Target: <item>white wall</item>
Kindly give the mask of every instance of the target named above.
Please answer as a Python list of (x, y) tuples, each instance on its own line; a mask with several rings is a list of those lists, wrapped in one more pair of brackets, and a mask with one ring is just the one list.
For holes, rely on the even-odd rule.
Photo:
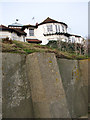
[(19, 36), (15, 33), (13, 33), (15, 32), (11, 33), (11, 39), (14, 40), (20, 41), (24, 42), (25, 36), (23, 35)]
[[(83, 38), (82, 37), (70, 36), (69, 39), (71, 42), (72, 43), (76, 43), (83, 44)], [(74, 41), (73, 42), (73, 40), (74, 40)]]
[(27, 37), (29, 37), (29, 27), (27, 30), (27, 28), (23, 31), (27, 33)]
[[(25, 38), (32, 39), (38, 38), (36, 39), (41, 40), (43, 45), (47, 44), (48, 42), (52, 40), (56, 40), (60, 39), (65, 42), (68, 42), (70, 40), (71, 43), (80, 43), (81, 45), (83, 38), (81, 37), (75, 37), (74, 35), (69, 37), (67, 37), (64, 35), (46, 35), (48, 34), (52, 34), (56, 33), (56, 25), (57, 27), (57, 32), (66, 33), (67, 33), (67, 27), (65, 25), (58, 23), (47, 23), (45, 24), (39, 25), (37, 29), (36, 27), (34, 30), (34, 36), (30, 36), (29, 33), (29, 28), (27, 29), (26, 27), (25, 32), (27, 33), (27, 37)], [(53, 31), (49, 31), (48, 33), (47, 27), (48, 25), (52, 25), (52, 27)], [(59, 32), (58, 25), (60, 27), (60, 31)], [(64, 32), (62, 27), (62, 25), (64, 28)]]
[(41, 25), (39, 26), (38, 27), (38, 28), (34, 30), (35, 36), (38, 40), (41, 40), (43, 45), (48, 43), (48, 41), (44, 35), (44, 33), (46, 29), (44, 26), (45, 25)]
[(13, 40), (21, 41), (24, 42), (25, 36), (24, 35), (18, 36), (16, 33), (12, 32), (12, 33), (8, 31), (0, 31), (0, 38), (4, 38), (8, 37)]
[(11, 38), (11, 33), (7, 31), (0, 31), (0, 38), (4, 38), (8, 37)]
[[(62, 25), (64, 28), (64, 33), (68, 32), (67, 31), (67, 30), (66, 26), (59, 23), (46, 23), (48, 24), (43, 24), (38, 26), (37, 30), (41, 29), (41, 31), (42, 29), (44, 34), (54, 33), (58, 32), (63, 32)], [(47, 26), (50, 26), (48, 25), (52, 25), (52, 27), (53, 31), (49, 32), (47, 30)], [(56, 29), (56, 25), (57, 27), (57, 32)], [(60, 27), (60, 31), (59, 30)]]
[(54, 40), (58, 41), (56, 40), (60, 40), (64, 42), (68, 42), (68, 37), (67, 37), (63, 35), (52, 35), (50, 36), (46, 36), (46, 37), (48, 41)]
[[(53, 39), (51, 40), (57, 40), (59, 36), (57, 35), (48, 36), (44, 36), (44, 34), (49, 34), (56, 33), (56, 24), (57, 26), (57, 32), (59, 32), (58, 25), (60, 28), (60, 32), (63, 32), (62, 30), (62, 25), (61, 24), (57, 23), (47, 23), (47, 24), (43, 24), (38, 26), (38, 28), (34, 30), (36, 38), (40, 40), (42, 40), (42, 44), (47, 44), (49, 40)], [(52, 26), (53, 31), (48, 32), (47, 30), (47, 26), (49, 25), (53, 25)], [(67, 31), (67, 29), (65, 25), (63, 25), (64, 26), (64, 33), (68, 32)]]

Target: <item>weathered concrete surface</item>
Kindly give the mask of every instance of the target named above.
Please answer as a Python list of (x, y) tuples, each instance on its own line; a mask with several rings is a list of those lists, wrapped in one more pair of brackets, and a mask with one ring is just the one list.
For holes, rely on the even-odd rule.
[(30, 55), (28, 55), (27, 59), (28, 77), (29, 79), (30, 77), (31, 91), (32, 99), (33, 103), (34, 115), (35, 118), (70, 118), (70, 115), (67, 106), (66, 98), (62, 83), (60, 73), (59, 75), (59, 71), (56, 59), (55, 54), (47, 53), (34, 53)]
[(90, 111), (90, 58), (88, 61), (88, 96), (89, 108), (89, 113)]
[(2, 72), (0, 72), (0, 76), (2, 76), (2, 80), (0, 80), (2, 84), (2, 89), (0, 89), (1, 92), (2, 90), (2, 94), (0, 94), (1, 97), (3, 97), (3, 101), (1, 101), (3, 105), (0, 104), (2, 107), (2, 113), (1, 113), (3, 118), (72, 118), (76, 117), (75, 118), (83, 116), (86, 116), (87, 112), (88, 100), (88, 68), (88, 64), (87, 60), (78, 61), (76, 60), (56, 59), (55, 55), (50, 53), (34, 53), (27, 56), (25, 55), (16, 54), (10, 53), (3, 53), (2, 59), (3, 57), (2, 68)]
[(15, 54), (7, 53), (3, 53), (2, 58), (3, 58), (2, 67), (2, 73), (3, 77), (2, 82), (3, 83), (2, 86), (2, 95), (3, 99), (2, 103), (3, 101), (2, 110), (2, 117), (5, 118), (32, 118), (33, 116), (32, 99), (31, 101), (30, 85), (27, 77), (26, 64), (26, 56), (24, 55)]
[[(2, 116), (2, 54), (0, 50), (0, 120), (1, 120)], [(0, 47), (1, 47), (1, 46), (0, 45)]]
[(76, 118), (81, 116), (88, 115), (88, 60), (78, 60), (80, 61), (74, 60), (58, 59), (57, 60), (58, 64), (62, 80), (62, 81), (66, 95), (68, 106), (70, 113), (70, 115), (73, 117), (71, 118)]

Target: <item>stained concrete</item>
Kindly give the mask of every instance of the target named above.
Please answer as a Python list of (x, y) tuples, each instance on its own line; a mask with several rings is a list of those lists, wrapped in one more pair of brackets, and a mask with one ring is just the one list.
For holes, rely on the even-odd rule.
[(57, 59), (58, 64), (60, 73), (62, 80), (63, 85), (65, 92), (67, 100), (68, 106), (70, 113), (70, 114), (72, 118), (76, 118), (82, 116), (88, 115), (88, 60), (71, 60), (61, 59)]
[(28, 75), (30, 79), (31, 88), (32, 100), (34, 108), (35, 117), (38, 118), (70, 118), (70, 115), (68, 110), (66, 98), (64, 90), (62, 85), (61, 76), (60, 76), (58, 67), (57, 62), (55, 55), (56, 54), (44, 53), (34, 53), (30, 55), (28, 55), (27, 60)]
[[(2, 119), (2, 54), (0, 50), (0, 120)], [(0, 45), (0, 47), (1, 47), (1, 46)]]
[(2, 113), (1, 113), (3, 118), (72, 118), (76, 118), (87, 115), (87, 110), (88, 86), (88, 71), (87, 69), (88, 65), (87, 60), (79, 61), (75, 60), (59, 59), (61, 58), (57, 59), (56, 58), (54, 53), (35, 53), (25, 56), (27, 55), (8, 53), (3, 53), (2, 58), (3, 56), (2, 69), (2, 92), (1, 96), (3, 97), (2, 106)]
[(2, 117), (5, 118), (28, 118), (33, 117), (33, 113), (32, 102), (30, 88), (29, 82), (27, 77), (26, 64), (26, 56), (24, 55), (15, 54), (7, 53), (3, 53), (3, 54), (2, 58), (3, 56), (2, 69), (2, 76), (3, 74), (2, 79), (3, 77), (2, 81), (3, 85), (2, 83), (2, 95), (3, 99), (2, 104)]

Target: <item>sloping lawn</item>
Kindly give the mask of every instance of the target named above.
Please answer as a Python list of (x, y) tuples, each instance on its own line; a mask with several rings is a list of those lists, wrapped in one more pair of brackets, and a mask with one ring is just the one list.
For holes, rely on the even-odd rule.
[(51, 48), (47, 46), (43, 45), (30, 43), (17, 41), (15, 40), (11, 41), (13, 40), (4, 39), (2, 40), (0, 40), (1, 41), (0, 44), (2, 47), (2, 52), (18, 53), (23, 54), (30, 54), (36, 52), (45, 52), (54, 53), (57, 55), (55, 56), (61, 58), (74, 59), (86, 59), (89, 57), (82, 55), (77, 55), (66, 52), (60, 51), (54, 48)]

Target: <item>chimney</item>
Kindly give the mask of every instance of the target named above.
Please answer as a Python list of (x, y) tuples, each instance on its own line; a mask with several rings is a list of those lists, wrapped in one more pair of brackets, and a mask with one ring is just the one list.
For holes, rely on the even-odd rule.
[(36, 26), (38, 26), (38, 23), (36, 23)]

